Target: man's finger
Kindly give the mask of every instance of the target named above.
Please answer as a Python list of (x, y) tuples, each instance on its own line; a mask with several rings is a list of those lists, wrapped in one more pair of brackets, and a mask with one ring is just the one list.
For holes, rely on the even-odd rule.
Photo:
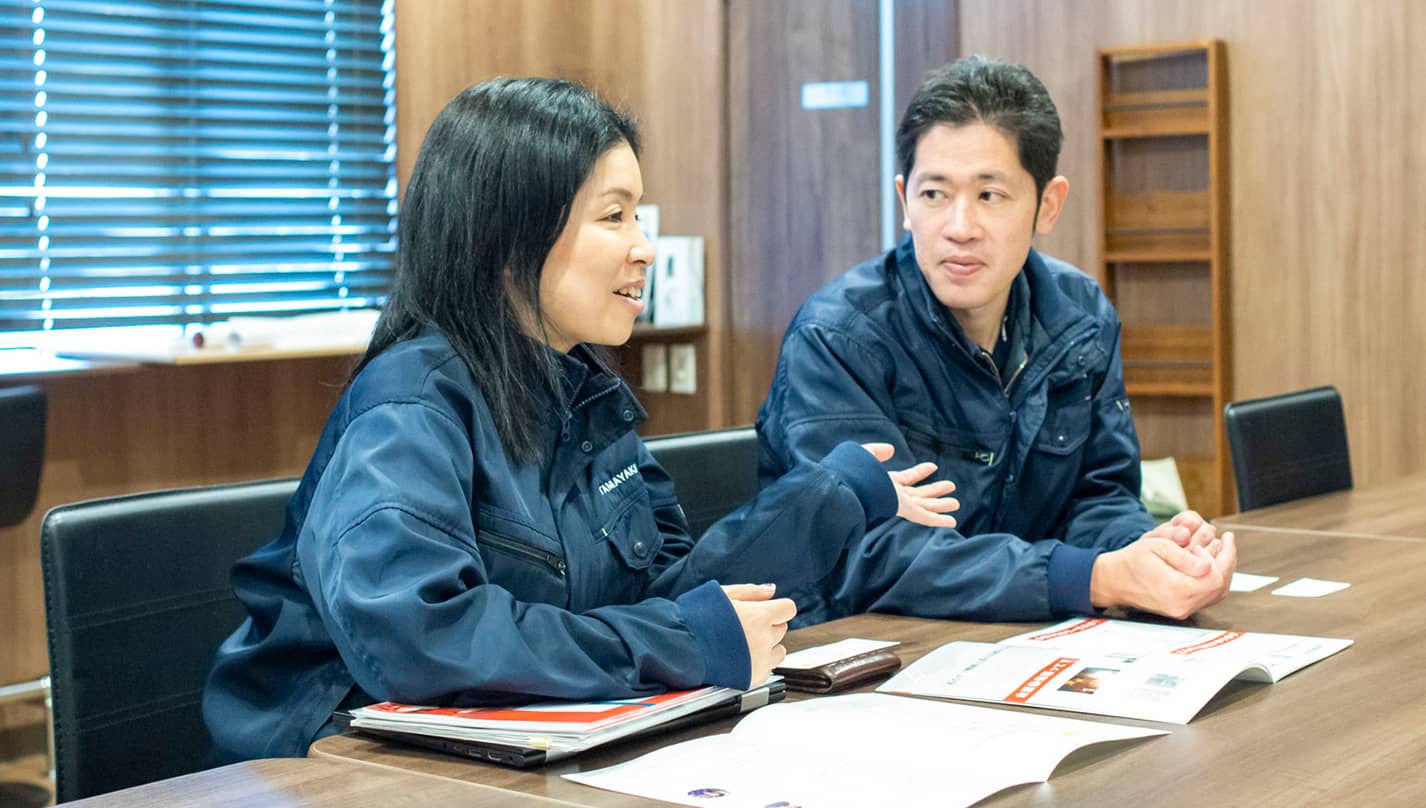
[(942, 480), (924, 485), (909, 488), (909, 493), (918, 497), (931, 498), (936, 498), (943, 497), (955, 490), (955, 484), (948, 480)]
[(771, 583), (764, 584), (743, 584), (723, 585), (722, 589), (729, 600), (744, 601), (766, 601), (771, 599), (776, 591), (776, 585)]
[(1194, 510), (1189, 509), (1180, 512), (1174, 516), (1170, 523), (1174, 525), (1185, 527), (1191, 531), (1197, 530), (1205, 521), (1201, 515)]
[(918, 506), (926, 510), (941, 513), (947, 513), (959, 509), (960, 505), (959, 501), (954, 498), (941, 498), (927, 498), (918, 502)]
[(922, 462), (903, 470), (889, 473), (893, 480), (899, 484), (907, 486), (913, 486), (937, 470), (936, 464), (929, 462)]
[(887, 443), (874, 442), (861, 444), (863, 448), (870, 452), (878, 461), (884, 462), (890, 459), (894, 454), (894, 445)]
[(1225, 532), (1220, 538), (1222, 545), (1215, 558), (1215, 564), (1220, 572), (1229, 578), (1236, 567), (1236, 542), (1235, 535), (1231, 532)]
[(1201, 577), (1209, 573), (1214, 568), (1211, 560), (1200, 554), (1202, 550), (1197, 553), (1171, 542), (1155, 542), (1150, 546), (1153, 553), (1174, 569), (1195, 578)]
[(1194, 532), (1191, 540), (1191, 544), (1206, 546), (1216, 539), (1216, 528), (1210, 523), (1205, 522)]

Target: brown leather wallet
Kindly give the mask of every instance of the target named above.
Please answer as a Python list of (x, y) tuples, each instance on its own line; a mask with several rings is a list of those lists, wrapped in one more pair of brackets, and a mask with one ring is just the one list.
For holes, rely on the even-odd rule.
[(826, 693), (840, 691), (863, 683), (869, 680), (898, 670), (902, 661), (890, 648), (884, 648), (839, 660), (809, 669), (775, 668), (773, 672), (781, 675), (788, 689), (816, 693)]

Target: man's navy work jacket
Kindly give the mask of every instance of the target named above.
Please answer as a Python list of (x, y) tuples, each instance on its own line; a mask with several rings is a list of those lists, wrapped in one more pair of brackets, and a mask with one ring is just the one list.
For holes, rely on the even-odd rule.
[(487, 406), (470, 372), (443, 337), (430, 332), (384, 351), (364, 369), (337, 404), (288, 510), (284, 533), (235, 567), (232, 581), (250, 616), (220, 648), (202, 704), (220, 759), (301, 756), (316, 738), (333, 731), (332, 710), (384, 700), (422, 704), (492, 704), (543, 698), (592, 699), (627, 697), (706, 684), (748, 687), (751, 666), (740, 622), (714, 579), (795, 587), (826, 575), (850, 541), (861, 536), (871, 518), (885, 518), (896, 512), (896, 494), (885, 471), (867, 451), (848, 443), (818, 463), (804, 464), (693, 542), (667, 476), (632, 430), (645, 414), (627, 387), (583, 346), (557, 356), (564, 379), (563, 397), (546, 414), (549, 450), (541, 464), (516, 464), (505, 455)]
[(829, 576), (796, 594), (799, 626), (869, 611), (930, 617), (1028, 621), (1091, 611), (1089, 579), (1097, 553), (1126, 546), (1154, 526), (1140, 500), (1139, 448), (1124, 385), (1119, 349), (1120, 325), (1112, 306), (1094, 281), (1071, 266), (1031, 250), (1012, 295), (1023, 310), (1008, 312), (1009, 345), (1024, 347), (1025, 363), (1000, 374), (991, 358), (970, 342), (924, 280), (909, 236), (896, 249), (855, 267), (816, 293), (801, 308), (785, 336), (774, 381), (758, 417), (762, 479), (768, 482), (803, 459), (818, 457), (842, 440), (889, 442), (896, 448), (893, 466), (931, 460), (939, 465), (936, 477), (956, 482), (958, 530), (891, 521), (869, 530)]

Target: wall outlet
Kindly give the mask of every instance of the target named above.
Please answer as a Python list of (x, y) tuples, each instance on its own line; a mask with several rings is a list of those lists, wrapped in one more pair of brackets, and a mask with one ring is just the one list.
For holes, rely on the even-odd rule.
[(669, 346), (668, 379), (668, 388), (671, 393), (692, 395), (696, 393), (697, 386), (696, 377), (696, 357), (695, 346), (690, 343), (683, 343)]
[(648, 392), (666, 392), (669, 386), (668, 373), (668, 346), (664, 344), (650, 343), (642, 346), (641, 359), (642, 378), (641, 389)]

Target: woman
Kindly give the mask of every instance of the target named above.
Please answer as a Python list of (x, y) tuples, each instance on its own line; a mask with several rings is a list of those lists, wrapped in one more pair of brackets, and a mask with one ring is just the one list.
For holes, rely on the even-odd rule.
[(784, 654), (779, 643), (796, 608), (767, 585), (720, 586), (716, 580), (803, 583), (820, 577), (869, 522), (898, 514), (930, 523), (952, 524), (948, 482), (915, 487), (933, 468), (927, 464), (889, 476), (866, 448), (844, 443), (820, 463), (800, 466), (693, 544), (669, 483), (633, 430), (644, 413), (631, 393), (588, 346), (623, 344), (642, 308), (643, 275), (654, 256), (633, 215), (642, 191), (635, 125), (577, 85), (551, 79), (497, 79), (466, 90), (446, 107), (428, 131), (409, 184), (401, 216), (396, 280), (366, 356), (336, 407), (288, 511), (284, 534), (236, 566), (233, 585), (251, 615), (220, 648), (204, 697), (204, 714), (222, 757), (301, 756), (312, 741), (332, 731), (332, 711), (382, 700), (458, 704), (623, 697), (706, 684), (745, 687), (766, 677)]

